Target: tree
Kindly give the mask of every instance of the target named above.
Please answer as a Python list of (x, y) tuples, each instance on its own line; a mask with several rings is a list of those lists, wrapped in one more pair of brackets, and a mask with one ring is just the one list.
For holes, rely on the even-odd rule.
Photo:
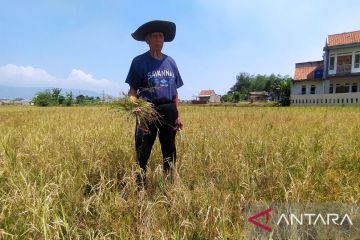
[(221, 102), (231, 102), (232, 100), (230, 94), (226, 94), (221, 97)]
[(60, 104), (59, 101), (60, 94), (61, 90), (60, 88), (53, 88), (51, 93), (52, 99), (52, 100), (55, 105)]
[(291, 81), (292, 82), (290, 78), (286, 79), (281, 80), (279, 85), (280, 91), (280, 102), (282, 106), (289, 106), (290, 104), (291, 85)]
[(37, 106), (47, 106), (52, 105), (53, 101), (52, 100), (52, 95), (49, 90), (45, 90), (47, 91), (40, 92), (39, 91), (33, 99), (33, 103)]
[(289, 106), (290, 104), (291, 84), (292, 80), (293, 79), (288, 76), (280, 77), (279, 76), (275, 78), (271, 86), (271, 92), (275, 99), (273, 99), (277, 101), (283, 106)]
[(76, 102), (77, 104), (81, 104), (85, 101), (86, 97), (84, 95), (80, 94), (81, 95), (76, 96)]
[(252, 78), (251, 85), (249, 91), (265, 91), (268, 80), (268, 76), (264, 75), (261, 75), (259, 74), (255, 76), (253, 80)]
[(66, 93), (66, 97), (64, 101), (64, 102), (66, 105), (67, 106), (71, 106), (73, 103), (73, 95), (71, 90), (70, 92), (68, 92)]
[(235, 92), (235, 91), (243, 93), (245, 93), (249, 91), (251, 84), (251, 83), (253, 76), (250, 75), (250, 74), (243, 72), (236, 76), (236, 80), (237, 80), (235, 84), (230, 90), (230, 91)]
[(273, 100), (278, 101), (283, 105), (287, 105), (291, 102), (289, 101), (290, 95), (290, 88), (292, 79), (288, 76), (277, 75), (273, 74), (269, 75), (263, 75), (259, 74), (255, 75), (251, 75), (248, 73), (243, 72), (236, 76), (236, 82), (227, 94), (222, 97), (222, 101), (227, 102), (236, 102), (240, 100), (244, 100), (248, 99), (250, 91), (266, 91)]
[(64, 104), (65, 98), (63, 95), (60, 95), (58, 98), (58, 102), (60, 105)]

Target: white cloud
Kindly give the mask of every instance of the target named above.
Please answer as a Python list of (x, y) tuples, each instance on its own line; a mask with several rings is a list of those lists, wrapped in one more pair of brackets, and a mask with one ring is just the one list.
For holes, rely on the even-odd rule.
[(19, 66), (12, 64), (8, 64), (0, 67), (0, 84), (4, 85), (22, 87), (34, 87), (47, 86), (51, 86), (58, 83), (57, 79), (45, 71), (41, 69), (28, 66)]
[(8, 64), (0, 67), (0, 85), (12, 86), (19, 87), (52, 87), (67, 88), (87, 90), (95, 91), (99, 93), (104, 92), (116, 96), (125, 89), (125, 86), (107, 79), (96, 79), (94, 76), (79, 69), (73, 69), (70, 73), (66, 78), (62, 78), (53, 76), (42, 69), (31, 67), (33, 66), (19, 66), (12, 64)]
[(90, 74), (86, 73), (83, 71), (79, 69), (73, 69), (70, 73), (66, 80), (65, 78), (64, 84), (66, 87), (70, 86), (73, 88), (75, 88), (91, 90), (98, 92), (102, 92), (104, 90), (105, 92), (109, 92), (114, 95), (118, 95), (120, 93), (121, 89), (121, 88), (120, 84), (111, 81), (107, 79), (96, 79)]

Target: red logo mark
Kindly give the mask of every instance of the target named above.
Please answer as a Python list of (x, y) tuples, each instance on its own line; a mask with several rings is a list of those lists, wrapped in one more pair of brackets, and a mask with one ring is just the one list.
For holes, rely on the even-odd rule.
[(266, 215), (266, 225), (269, 222), (270, 218), (270, 213), (272, 210), (272, 208), (268, 208), (270, 209), (265, 210), (254, 215), (249, 218), (248, 217), (248, 221), (257, 226), (263, 229), (268, 232), (272, 232), (272, 229), (269, 227), (263, 224), (262, 224), (255, 220), (256, 219), (264, 215)]

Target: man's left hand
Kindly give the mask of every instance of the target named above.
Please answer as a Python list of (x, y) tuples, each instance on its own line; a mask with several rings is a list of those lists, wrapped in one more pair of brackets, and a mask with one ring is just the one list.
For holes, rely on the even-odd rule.
[(180, 117), (178, 117), (175, 124), (175, 129), (178, 131), (182, 130), (183, 126), (182, 121), (181, 123)]

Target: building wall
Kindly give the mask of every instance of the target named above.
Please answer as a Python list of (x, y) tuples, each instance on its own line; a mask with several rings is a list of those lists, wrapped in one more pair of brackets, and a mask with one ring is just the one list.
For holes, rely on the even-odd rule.
[(360, 105), (360, 92), (355, 92), (357, 93), (345, 93), (339, 94), (341, 93), (333, 94), (324, 94), (302, 95), (291, 95), (291, 105), (294, 106), (320, 105), (324, 105), (322, 106), (329, 105)]
[[(323, 57), (324, 63), (324, 79), (320, 80), (316, 80), (294, 81), (291, 90), (291, 105), (360, 105), (360, 77), (353, 77), (360, 73), (360, 67), (355, 68), (355, 55), (360, 53), (360, 44), (354, 44), (350, 46), (337, 46), (328, 48), (324, 47), (324, 53)], [(343, 65), (344, 68), (338, 68), (338, 57), (343, 56), (347, 56), (351, 55), (351, 70), (346, 68), (350, 66), (348, 65)], [(334, 57), (334, 70), (329, 70), (330, 57)], [(315, 94), (311, 94), (311, 85), (316, 85)], [(302, 86), (306, 86), (306, 94), (302, 95)], [(330, 87), (332, 84), (333, 90), (330, 94)], [(346, 58), (342, 60), (347, 63)]]
[(210, 100), (210, 96), (199, 96), (199, 101), (206, 101), (206, 102)]
[[(351, 78), (348, 79), (340, 79), (326, 80), (329, 82), (329, 86), (330, 88), (330, 84), (334, 84), (333, 85), (334, 90), (333, 93), (336, 93), (336, 87), (343, 86), (349, 86), (349, 92), (353, 91), (352, 90), (351, 88), (353, 84), (357, 86), (357, 90), (359, 93), (360, 89), (359, 87), (360, 83), (360, 78), (357, 79)], [(327, 88), (325, 93), (329, 93), (329, 88), (328, 88)]]
[(210, 98), (209, 102), (213, 103), (220, 102), (221, 98), (221, 96), (216, 94), (214, 94), (210, 96)]
[(293, 95), (302, 95), (302, 86), (305, 85), (306, 87), (306, 94), (304, 95), (310, 95), (311, 85), (316, 85), (315, 94), (329, 94), (330, 86), (330, 84), (333, 84), (333, 93), (336, 93), (336, 88), (338, 87), (345, 86), (349, 86), (349, 92), (352, 92), (352, 85), (356, 85), (357, 86), (357, 90), (359, 93), (360, 89), (360, 77), (358, 78), (338, 79), (334, 79), (328, 80), (330, 79), (319, 81), (311, 81), (293, 82), (291, 93)]
[(216, 94), (213, 94), (209, 96), (199, 96), (199, 101), (206, 101), (211, 103), (220, 102), (221, 98), (221, 96)]
[[(323, 80), (321, 83), (317, 82), (319, 87), (319, 91), (316, 91), (316, 94), (310, 94), (309, 87), (315, 83), (315, 81), (294, 82), (293, 86), (292, 93), (290, 98), (292, 106), (320, 105), (360, 105), (360, 78), (349, 78), (347, 79), (333, 79)], [(336, 93), (336, 88), (342, 86), (348, 86), (348, 93)], [(307, 94), (303, 95), (301, 93), (301, 89), (302, 85), (307, 85)], [(329, 93), (330, 84), (333, 84), (333, 93)], [(356, 92), (352, 92), (353, 83), (356, 88)], [(323, 92), (321, 91), (321, 87), (323, 87)]]
[[(354, 68), (355, 58), (355, 54), (359, 54), (360, 52), (360, 45), (357, 47), (353, 47), (334, 49), (329, 49), (327, 54), (325, 54), (328, 59), (326, 59), (326, 70), (328, 71), (327, 74), (331, 75), (336, 74), (337, 58), (338, 56), (347, 55), (352, 55), (352, 61), (351, 72), (354, 73), (360, 73), (360, 68)], [(333, 70), (328, 70), (329, 66), (329, 60), (331, 56), (334, 56), (335, 58), (335, 63), (334, 61), (335, 69)]]
[(325, 85), (324, 81), (315, 80), (317, 81), (315, 81), (309, 80), (305, 81), (301, 81), (297, 82), (295, 81), (292, 86), (291, 93), (293, 95), (302, 95), (302, 86), (306, 85), (306, 95), (309, 94), (310, 94), (311, 86), (311, 85), (315, 85), (316, 89), (315, 90), (315, 94), (323, 94), (325, 90)]

